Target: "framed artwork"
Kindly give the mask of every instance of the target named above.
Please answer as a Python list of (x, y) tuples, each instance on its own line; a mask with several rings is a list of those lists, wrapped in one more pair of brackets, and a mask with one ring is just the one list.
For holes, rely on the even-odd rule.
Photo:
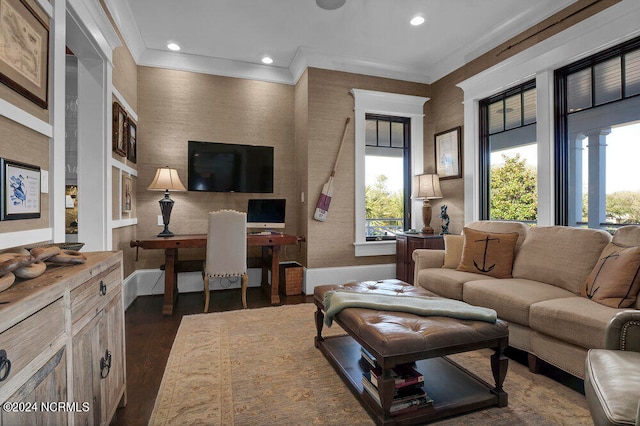
[(441, 180), (449, 179), (462, 178), (461, 139), (461, 126), (435, 134), (435, 150), (436, 172)]
[(126, 134), (127, 136), (127, 116), (125, 111), (121, 105), (117, 102), (113, 102), (113, 123), (112, 127), (113, 141), (113, 151), (122, 156), (127, 156), (127, 146), (128, 144)]
[(41, 178), (40, 167), (34, 166), (0, 158), (0, 179), (1, 183), (0, 194), (0, 198), (2, 203), (0, 209), (0, 220), (4, 221), (8, 220), (38, 218), (41, 218)]
[(0, 47), (0, 81), (44, 109), (48, 108), (48, 64), (49, 32), (47, 24), (25, 0), (0, 0)]
[(127, 213), (131, 212), (132, 206), (132, 178), (129, 176), (123, 176), (122, 183), (122, 209), (123, 213)]
[(127, 154), (127, 159), (132, 162), (136, 164), (137, 158), (137, 154), (136, 156), (137, 150), (137, 126), (133, 121), (129, 119), (128, 122), (128, 128), (127, 137), (128, 141)]

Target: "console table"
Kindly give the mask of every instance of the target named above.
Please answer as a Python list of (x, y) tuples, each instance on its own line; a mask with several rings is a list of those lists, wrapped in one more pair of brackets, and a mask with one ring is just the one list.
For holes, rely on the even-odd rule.
[[(167, 237), (154, 237), (143, 240), (134, 240), (130, 242), (130, 247), (139, 247), (145, 249), (163, 249), (165, 253), (165, 287), (164, 294), (163, 315), (172, 315), (178, 295), (177, 280), (177, 274), (178, 248), (206, 248), (207, 234), (192, 234), (190, 235), (175, 235)], [(280, 298), (278, 293), (279, 271), (279, 253), (281, 245), (291, 245), (303, 241), (302, 237), (285, 234), (274, 233), (269, 235), (257, 234), (247, 234), (247, 246), (262, 246), (262, 276), (261, 285), (266, 291), (270, 285), (271, 303), (276, 304), (280, 303)], [(268, 280), (268, 268), (271, 268), (271, 286)], [(271, 252), (271, 262), (268, 262), (269, 252)]]
[(407, 283), (413, 284), (414, 280), (414, 269), (415, 265), (412, 258), (413, 251), (417, 249), (444, 249), (444, 240), (442, 235), (425, 234), (419, 233), (415, 234), (403, 233), (396, 234), (396, 278)]

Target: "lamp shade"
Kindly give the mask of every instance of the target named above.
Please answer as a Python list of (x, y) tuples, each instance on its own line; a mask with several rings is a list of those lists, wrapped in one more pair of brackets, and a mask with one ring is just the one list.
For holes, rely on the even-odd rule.
[(440, 186), (439, 177), (437, 174), (422, 174), (414, 177), (413, 199), (436, 199), (443, 198)]
[(176, 169), (172, 169), (167, 166), (167, 167), (157, 169), (155, 176), (152, 182), (148, 188), (149, 190), (176, 191), (186, 191), (186, 189), (180, 180)]

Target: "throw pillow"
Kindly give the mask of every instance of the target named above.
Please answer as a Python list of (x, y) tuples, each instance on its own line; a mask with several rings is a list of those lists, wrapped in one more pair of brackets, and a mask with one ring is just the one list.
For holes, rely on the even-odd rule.
[(511, 274), (514, 256), (514, 251), (519, 234), (517, 232), (509, 233), (494, 233), (478, 231), (466, 227), (463, 229), (464, 241), (462, 256), (459, 266), (455, 269), (461, 271), (478, 273), (498, 278), (512, 278)]
[(585, 281), (581, 294), (598, 303), (615, 308), (625, 308), (633, 305), (640, 290), (640, 247), (622, 247), (610, 242), (605, 248), (592, 271)]
[(460, 262), (462, 254), (464, 241), (464, 235), (456, 235), (448, 234), (444, 236), (444, 247), (445, 252), (443, 268), (456, 269)]

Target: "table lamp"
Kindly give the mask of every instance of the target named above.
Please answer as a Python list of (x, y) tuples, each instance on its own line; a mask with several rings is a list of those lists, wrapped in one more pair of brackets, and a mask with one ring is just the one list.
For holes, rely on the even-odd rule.
[(443, 197), (440, 186), (438, 174), (422, 174), (414, 177), (414, 199), (423, 199), (422, 213), (423, 217), (424, 226), (421, 231), (424, 234), (434, 234), (434, 229), (429, 226), (432, 218), (432, 206), (429, 200), (434, 199), (439, 199)]
[(163, 219), (164, 228), (162, 232), (158, 234), (159, 237), (168, 236), (172, 236), (173, 234), (168, 228), (171, 213), (174, 201), (169, 198), (169, 191), (186, 191), (186, 189), (181, 182), (176, 169), (172, 169), (167, 166), (167, 167), (157, 169), (154, 179), (147, 189), (152, 190), (165, 190), (164, 198), (159, 201), (161, 211)]

